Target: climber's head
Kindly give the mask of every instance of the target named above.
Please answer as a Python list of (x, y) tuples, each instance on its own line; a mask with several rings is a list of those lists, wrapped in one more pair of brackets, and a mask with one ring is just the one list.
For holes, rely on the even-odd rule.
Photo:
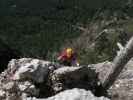
[(73, 55), (73, 51), (74, 52), (72, 48), (67, 48), (66, 51), (67, 57), (69, 58)]

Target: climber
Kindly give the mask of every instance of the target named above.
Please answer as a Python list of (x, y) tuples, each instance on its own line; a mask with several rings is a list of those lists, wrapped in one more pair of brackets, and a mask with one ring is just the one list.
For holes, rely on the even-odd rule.
[(62, 51), (59, 55), (57, 59), (61, 64), (68, 66), (79, 66), (78, 60), (77, 59), (77, 55), (72, 48), (66, 48), (66, 49)]

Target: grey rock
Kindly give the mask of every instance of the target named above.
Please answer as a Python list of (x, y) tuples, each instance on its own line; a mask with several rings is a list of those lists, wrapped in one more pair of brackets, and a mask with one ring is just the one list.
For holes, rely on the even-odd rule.
[(14, 88), (15, 87), (15, 83), (13, 82), (8, 82), (8, 83), (3, 85), (3, 88), (7, 91), (8, 91)]
[(103, 83), (108, 75), (110, 70), (111, 70), (113, 63), (108, 61), (107, 61), (100, 63), (96, 64), (88, 65), (91, 66), (96, 70), (96, 73), (98, 73), (98, 79), (99, 79), (101, 83)]
[[(15, 62), (19, 65), (16, 67), (19, 67), (15, 73), (13, 77), (13, 80), (18, 80), (27, 79), (32, 80), (38, 83), (43, 82), (46, 77), (47, 77), (49, 70), (48, 65), (51, 63), (46, 61), (45, 62), (37, 59), (30, 59), (24, 58), (19, 60), (18, 60)], [(11, 65), (13, 64), (9, 64)], [(14, 66), (10, 66), (12, 67)]]
[(110, 95), (111, 93), (112, 99), (113, 100), (132, 100), (133, 98), (133, 84), (132, 86), (133, 82), (133, 59), (131, 59), (127, 64), (124, 69), (121, 73), (118, 78), (113, 85), (109, 90)]
[(5, 98), (6, 96), (6, 92), (4, 90), (0, 90), (0, 98), (1, 100)]
[[(45, 83), (48, 78), (48, 74), (50, 70), (49, 67), (50, 66), (52, 66), (52, 63), (47, 61), (38, 60), (38, 59), (27, 58), (24, 58), (20, 59), (14, 59), (9, 62), (8, 67), (5, 71), (0, 74), (0, 90), (1, 92), (0, 96), (1, 100), (18, 100), (22, 98), (29, 96), (36, 96), (36, 98), (39, 94), (39, 90), (36, 86), (35, 83), (38, 84), (42, 83), (46, 84)], [(54, 69), (54, 66), (53, 67)]]
[[(108, 90), (109, 95), (111, 96), (111, 100), (132, 100), (133, 98), (133, 84), (132, 86), (133, 82), (133, 59), (131, 59), (127, 64), (119, 76), (116, 80), (112, 87)], [(98, 72), (99, 74), (98, 76), (100, 81), (102, 82), (106, 76), (107, 76), (109, 71), (111, 70), (112, 66), (112, 62), (107, 61), (105, 62), (91, 65), (96, 69), (97, 74)]]
[[(82, 66), (75, 67), (67, 66), (63, 66), (52, 62), (29, 58), (23, 58), (21, 59), (14, 59), (9, 62), (8, 67), (5, 71), (0, 74), (0, 91), (1, 91), (0, 95), (0, 99), (3, 100), (55, 100), (55, 98), (58, 100), (87, 100), (89, 97), (89, 100), (110, 100), (103, 97), (97, 98), (99, 97), (95, 97), (92, 93), (95, 93), (99, 81), (97, 77), (97, 73), (95, 68), (94, 67)], [(90, 90), (92, 91), (90, 93), (89, 89)], [(78, 89), (73, 89), (76, 88)]]
[(89, 89), (93, 91), (94, 93), (95, 89), (95, 86), (97, 86), (97, 82), (98, 82), (97, 76), (94, 70), (87, 67), (64, 67), (60, 68), (56, 70), (52, 73), (51, 74), (51, 78), (50, 76), (52, 83), (53, 90), (56, 92), (54, 93), (56, 93), (63, 90), (74, 88), (77, 88), (75, 87), (80, 88)]

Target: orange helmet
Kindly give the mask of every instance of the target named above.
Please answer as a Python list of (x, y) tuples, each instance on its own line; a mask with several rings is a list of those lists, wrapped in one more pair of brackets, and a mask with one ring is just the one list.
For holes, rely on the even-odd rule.
[(74, 52), (72, 48), (67, 48), (66, 50), (66, 54), (69, 59), (72, 55), (73, 53)]

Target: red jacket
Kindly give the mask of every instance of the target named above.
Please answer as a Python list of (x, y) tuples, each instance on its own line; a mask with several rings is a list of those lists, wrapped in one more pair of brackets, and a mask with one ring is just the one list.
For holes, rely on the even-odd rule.
[(66, 50), (65, 50), (59, 54), (58, 60), (62, 61), (66, 61), (73, 62), (75, 59), (76, 61), (76, 54), (74, 52), (69, 59), (67, 56)]

